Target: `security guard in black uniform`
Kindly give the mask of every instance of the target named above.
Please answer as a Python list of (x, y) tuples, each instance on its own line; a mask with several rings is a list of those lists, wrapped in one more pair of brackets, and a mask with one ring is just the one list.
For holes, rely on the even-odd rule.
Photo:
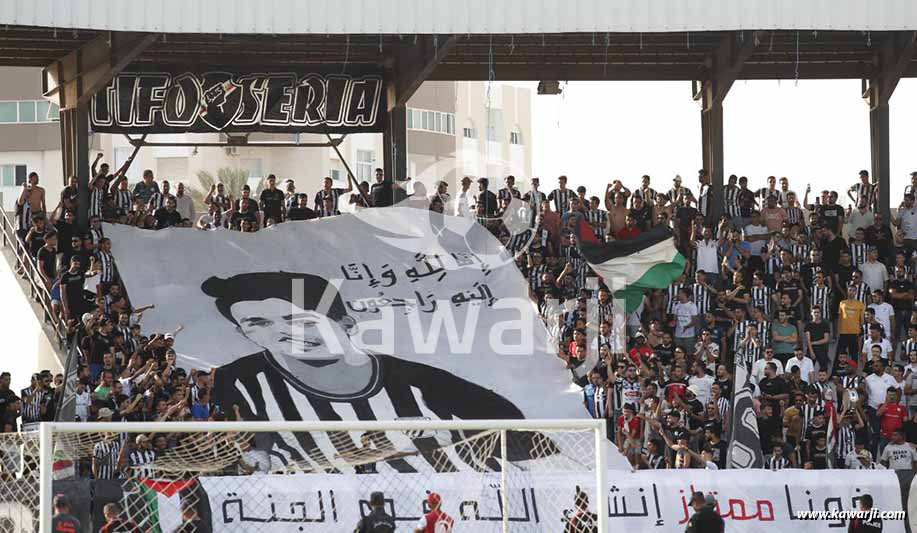
[(695, 513), (690, 519), (686, 529), (686, 533), (723, 533), (725, 529), (724, 519), (717, 513), (714, 506), (715, 502), (712, 495), (706, 498), (702, 492), (695, 492), (692, 496), (691, 504), (695, 511)]
[(395, 529), (395, 523), (394, 518), (384, 512), (384, 497), (383, 493), (378, 491), (371, 493), (370, 500), (371, 513), (359, 521), (353, 533), (394, 533)]

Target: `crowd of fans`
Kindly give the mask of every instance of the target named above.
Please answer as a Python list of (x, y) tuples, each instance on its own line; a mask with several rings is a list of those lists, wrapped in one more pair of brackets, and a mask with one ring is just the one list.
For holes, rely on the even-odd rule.
[[(56, 207), (48, 214), (37, 174), (30, 175), (18, 200), (19, 236), (51, 295), (52, 305), (80, 349), (75, 394), (75, 418), (85, 421), (237, 420), (239, 411), (225, 412), (209, 396), (215, 373), (178, 368), (173, 339), (183, 331), (145, 332), (141, 322), (146, 308), (132, 303), (123, 287), (101, 221), (155, 229), (177, 226), (250, 232), (287, 221), (337, 216), (346, 193), (355, 210), (400, 203), (478, 220), (513, 253), (545, 320), (558, 339), (558, 352), (582, 389), (588, 415), (608, 419), (609, 437), (637, 468), (724, 468), (728, 453), (735, 364), (751, 373), (761, 444), (768, 468), (911, 468), (917, 457), (917, 312), (914, 301), (914, 253), (917, 248), (917, 210), (914, 206), (915, 172), (891, 226), (876, 211), (877, 189), (865, 171), (846, 193), (856, 207), (841, 208), (836, 192), (826, 190), (811, 200), (808, 186), (801, 202), (786, 178), (768, 177), (766, 187), (751, 190), (745, 177), (730, 176), (723, 191), (724, 215), (712, 220), (710, 179), (702, 169), (696, 195), (676, 176), (669, 191), (655, 191), (647, 175), (633, 191), (616, 179), (597, 195), (589, 195), (585, 187), (568, 188), (565, 175), (550, 192), (542, 192), (538, 178), (532, 178), (527, 192), (521, 193), (510, 175), (494, 193), (487, 178), (463, 178), (454, 196), (441, 181), (430, 195), (416, 182), (412, 195), (377, 169), (374, 183), (336, 189), (327, 177), (311, 203), (288, 179), (282, 191), (271, 174), (256, 201), (247, 185), (236, 200), (217, 183), (203, 199), (208, 212), (199, 216), (180, 182), (174, 193), (148, 169), (131, 189), (124, 174), (130, 162), (113, 174), (96, 158), (89, 201), (89, 230), (81, 231), (75, 222), (80, 200), (75, 180), (64, 190)], [(683, 274), (669, 288), (648, 292), (633, 312), (622, 315), (607, 287), (597, 280), (577, 248), (583, 223), (604, 242), (633, 239), (657, 226), (670, 227), (687, 264)], [(18, 394), (9, 389), (10, 374), (0, 374), (0, 419), (3, 431), (15, 431), (26, 424), (53, 419), (61, 399), (63, 376), (42, 371)], [(119, 444), (116, 440), (98, 443), (89, 469), (95, 478), (116, 477), (125, 466), (141, 467), (171, 445), (168, 435)], [(530, 228), (512, 233), (506, 215), (521, 204), (531, 216)], [(84, 289), (88, 278), (96, 279), (94, 292)]]

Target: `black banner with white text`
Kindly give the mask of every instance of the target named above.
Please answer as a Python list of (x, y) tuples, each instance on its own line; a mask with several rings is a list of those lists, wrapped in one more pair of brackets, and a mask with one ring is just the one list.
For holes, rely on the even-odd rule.
[(92, 99), (90, 122), (93, 132), (124, 133), (305, 132), (323, 133), (382, 132), (384, 123), (383, 78), (381, 73), (346, 74), (306, 71), (301, 72), (237, 74), (225, 72), (131, 72), (118, 75)]

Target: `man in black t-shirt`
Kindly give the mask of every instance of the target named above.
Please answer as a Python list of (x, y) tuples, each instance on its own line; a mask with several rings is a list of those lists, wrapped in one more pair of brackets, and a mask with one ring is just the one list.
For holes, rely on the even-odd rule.
[(289, 208), (287, 212), (288, 220), (294, 221), (307, 220), (313, 219), (317, 217), (316, 213), (312, 209), (308, 207), (308, 198), (305, 193), (297, 194), (297, 204)]
[(49, 289), (57, 278), (57, 257), (58, 253), (57, 249), (58, 239), (56, 233), (51, 232), (45, 235), (45, 243), (38, 251), (36, 257), (39, 274)]
[(711, 453), (713, 461), (719, 469), (725, 469), (728, 452), (728, 444), (721, 439), (722, 430), (719, 426), (713, 425), (705, 429), (705, 436), (707, 443), (704, 449)]
[(910, 320), (912, 307), (914, 299), (914, 285), (912, 281), (907, 280), (905, 268), (901, 266), (896, 266), (894, 270), (894, 276), (889, 283), (889, 292), (891, 300), (891, 304), (895, 313), (895, 326), (898, 331), (888, 332), (896, 338), (901, 339), (905, 337)]
[(70, 514), (70, 506), (68, 498), (62, 494), (55, 495), (54, 502), (53, 502), (55, 513), (52, 519), (51, 529), (52, 533), (79, 533), (81, 530), (81, 525), (79, 520)]
[(81, 266), (81, 262), (79, 257), (72, 257), (70, 263), (70, 268), (61, 275), (60, 284), (60, 290), (61, 302), (65, 320), (75, 319), (79, 320), (88, 309), (88, 306), (84, 294), (84, 285), (86, 278), (95, 275), (94, 271), (84, 275)]
[(824, 226), (831, 229), (835, 234), (839, 234), (841, 225), (844, 219), (844, 211), (842, 207), (836, 203), (837, 195), (835, 192), (830, 192), (828, 199), (828, 203), (819, 205), (816, 210), (819, 217), (819, 223)]
[(284, 205), (285, 195), (280, 189), (276, 188), (276, 175), (270, 174), (267, 178), (267, 187), (260, 193), (260, 202), (264, 220), (273, 219), (275, 223), (280, 223), (284, 221)]
[(182, 220), (181, 215), (176, 209), (176, 200), (170, 196), (166, 201), (166, 206), (160, 208), (155, 211), (154, 217), (156, 220), (156, 228), (157, 230), (180, 225)]
[(789, 397), (789, 389), (788, 385), (782, 376), (777, 375), (777, 365), (773, 362), (769, 362), (765, 367), (765, 376), (758, 384), (761, 400), (772, 407), (774, 413), (780, 413), (780, 400), (788, 401)]

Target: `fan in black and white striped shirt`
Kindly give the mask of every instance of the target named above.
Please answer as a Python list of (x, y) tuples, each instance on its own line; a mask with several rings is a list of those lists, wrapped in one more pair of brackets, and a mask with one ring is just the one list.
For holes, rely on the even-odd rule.
[(107, 181), (104, 176), (98, 176), (95, 180), (92, 188), (90, 192), (90, 200), (88, 212), (88, 216), (102, 216), (102, 211), (107, 193), (106, 187)]
[(102, 238), (98, 244), (98, 249), (95, 254), (100, 274), (99, 282), (105, 284), (110, 284), (115, 282), (116, 278), (116, 270), (113, 256), (111, 253), (111, 240), (107, 238)]
[(857, 228), (855, 231), (855, 237), (850, 242), (849, 247), (852, 265), (854, 269), (858, 269), (863, 264), (867, 262), (867, 250), (868, 246), (864, 239), (864, 232), (862, 228)]
[(790, 462), (783, 455), (783, 450), (782, 446), (778, 445), (773, 447), (774, 452), (766, 458), (764, 468), (773, 471), (781, 470), (790, 467)]
[(156, 459), (156, 453), (151, 447), (149, 438), (145, 435), (141, 434), (136, 436), (136, 447), (130, 450), (127, 456), (129, 477), (135, 479), (145, 479), (152, 478), (154, 469), (153, 465)]
[(566, 188), (567, 180), (567, 176), (560, 176), (558, 179), (559, 187), (551, 192), (547, 197), (553, 204), (555, 212), (562, 215), (570, 210), (569, 201), (575, 194), (574, 191)]
[(750, 290), (751, 302), (752, 307), (760, 309), (765, 317), (771, 316), (772, 301), (774, 293), (772, 289), (764, 284), (764, 275), (760, 272), (755, 272), (753, 276), (753, 284)]
[(876, 197), (875, 192), (876, 186), (869, 182), (869, 175), (867, 170), (861, 170), (859, 176), (860, 182), (850, 187), (847, 192), (849, 198), (853, 201), (855, 206), (859, 206), (861, 201), (865, 201), (870, 209), (874, 209)]
[(810, 292), (810, 308), (817, 308), (821, 309), (823, 318), (830, 320), (831, 298), (831, 289), (825, 283), (825, 273), (819, 269), (815, 273), (815, 283)]
[[(94, 445), (93, 450), (92, 464), (93, 478), (99, 480), (118, 479), (120, 475), (118, 464), (121, 447), (118, 435), (112, 434)], [(107, 407), (100, 409), (100, 418), (105, 414), (110, 421), (111, 412)]]
[(600, 208), (599, 198), (595, 196), (590, 198), (590, 208), (586, 212), (586, 218), (592, 229), (595, 236), (601, 240), (603, 240), (605, 236), (609, 218), (608, 216), (608, 212)]
[(147, 208), (148, 212), (154, 213), (159, 209), (165, 207), (168, 199), (172, 197), (170, 193), (170, 185), (168, 181), (164, 180), (163, 179), (162, 184), (161, 192), (156, 192), (152, 194), (148, 203)]
[(725, 213), (732, 219), (741, 216), (741, 211), (739, 203), (739, 189), (737, 185), (738, 177), (735, 175), (729, 175), (728, 182), (724, 190)]
[(675, 281), (667, 287), (666, 300), (666, 314), (674, 314), (674, 306), (679, 300), (678, 295), (682, 288), (686, 288), (686, 284), (682, 281)]
[(699, 269), (695, 274), (695, 283), (691, 286), (694, 303), (697, 307), (699, 315), (702, 316), (711, 308), (713, 298), (716, 296), (716, 292), (706, 283), (706, 273)]

